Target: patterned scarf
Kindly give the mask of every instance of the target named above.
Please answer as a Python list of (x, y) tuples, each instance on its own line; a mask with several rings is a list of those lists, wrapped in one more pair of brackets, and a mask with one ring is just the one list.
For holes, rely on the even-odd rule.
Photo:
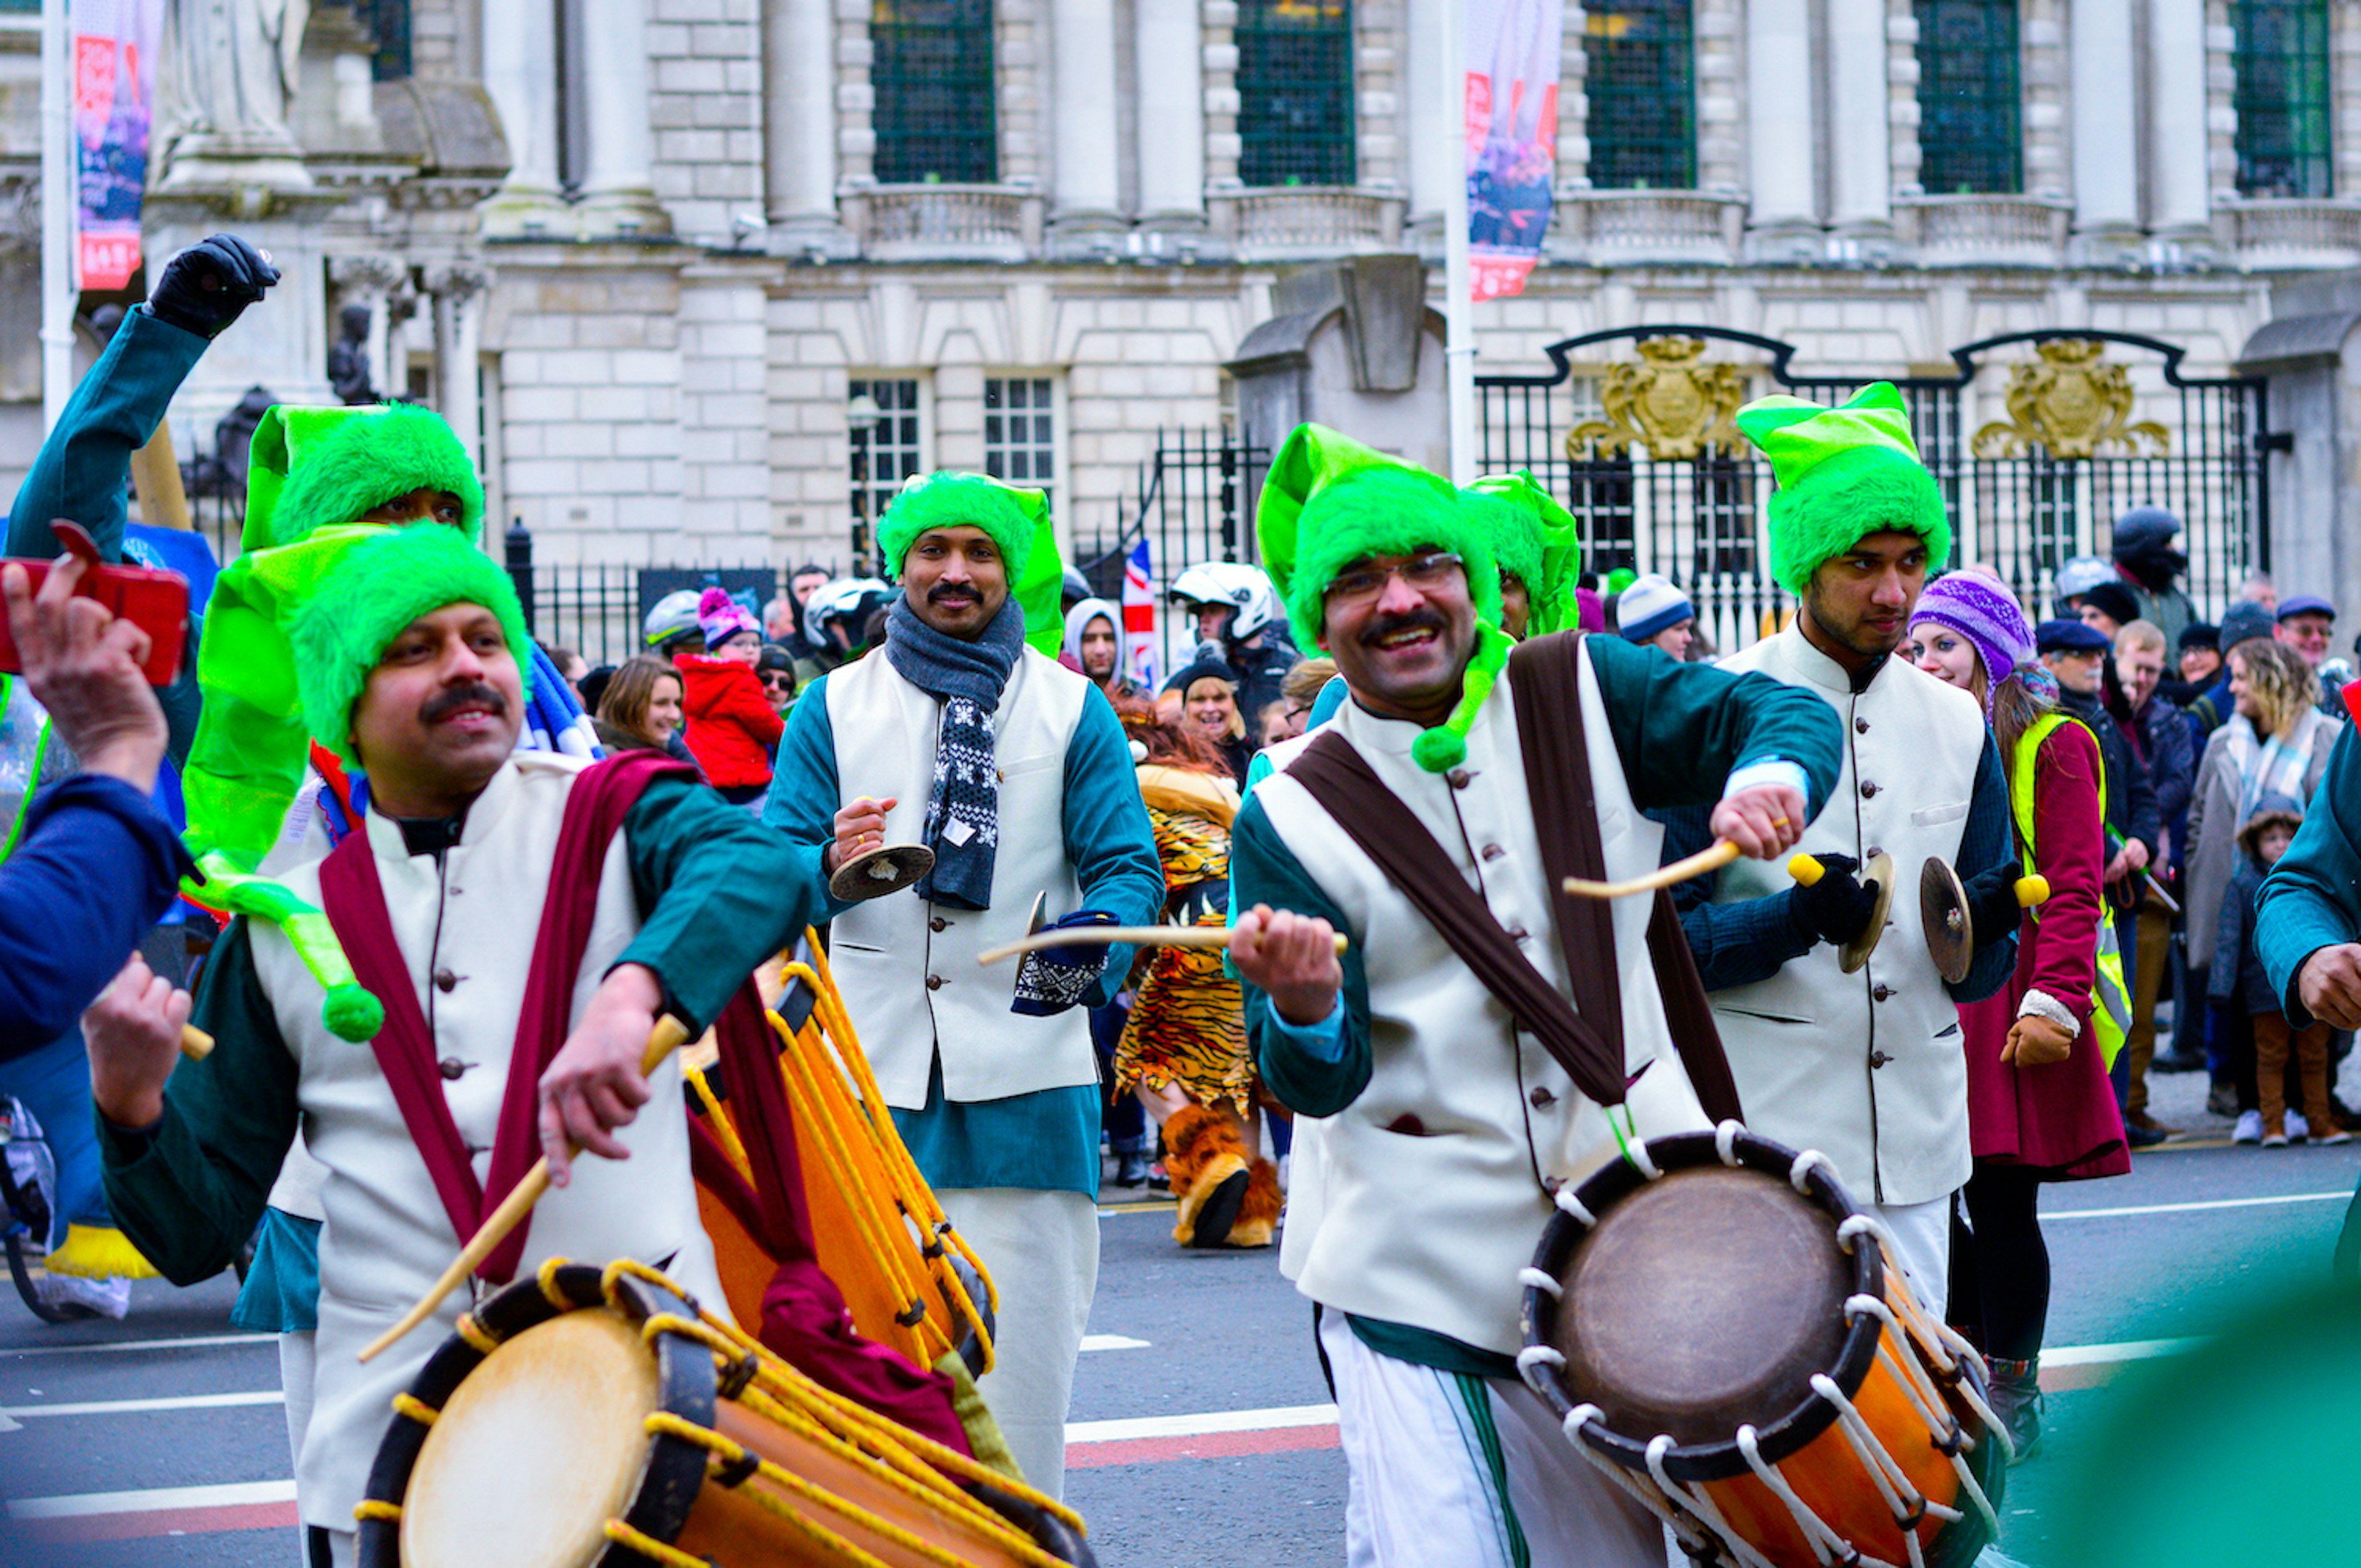
[(999, 830), (994, 716), (1024, 644), (1024, 610), (1013, 595), (973, 642), (951, 637), (930, 627), (910, 609), (906, 595), (892, 602), (884, 652), (899, 675), (943, 703), (932, 785), (922, 836), (937, 856), (932, 872), (917, 887), (920, 897), (972, 909), (988, 909)]

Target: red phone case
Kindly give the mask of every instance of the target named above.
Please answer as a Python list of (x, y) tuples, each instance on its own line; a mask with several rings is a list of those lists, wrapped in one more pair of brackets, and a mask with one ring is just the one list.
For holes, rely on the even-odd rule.
[[(143, 667), (149, 684), (159, 687), (170, 685), (179, 676), (190, 601), (188, 580), (181, 575), (165, 569), (100, 564), (87, 569), (74, 597), (96, 599), (117, 617), (129, 620), (148, 633), (152, 644)], [(0, 614), (0, 672), (20, 673), (23, 666), (5, 614)], [(7, 563), (23, 566), (29, 575), (31, 591), (38, 593), (53, 561), (18, 558)]]

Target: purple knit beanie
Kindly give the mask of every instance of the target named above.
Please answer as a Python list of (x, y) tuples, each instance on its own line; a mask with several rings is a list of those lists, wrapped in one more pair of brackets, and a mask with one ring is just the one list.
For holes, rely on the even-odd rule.
[(1925, 587), (1911, 617), (1912, 625), (1932, 620), (1965, 637), (1976, 650), (1986, 676), (1988, 693), (2002, 685), (2019, 666), (2035, 662), (2035, 642), (2023, 611), (2000, 584), (1975, 572), (1955, 571)]
[(718, 587), (708, 587), (701, 595), (697, 609), (697, 619), (706, 649), (709, 652), (741, 632), (753, 631), (759, 635), (761, 627), (727, 591)]

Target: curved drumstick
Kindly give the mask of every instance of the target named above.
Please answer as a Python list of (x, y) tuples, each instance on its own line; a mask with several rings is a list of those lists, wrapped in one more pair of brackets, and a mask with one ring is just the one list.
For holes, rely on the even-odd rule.
[(203, 1060), (211, 1054), (216, 1043), (211, 1035), (192, 1025), (184, 1024), (181, 1027), (180, 1047), (182, 1055), (192, 1060)]
[[(989, 965), (1029, 951), (1080, 943), (1123, 944), (1220, 949), (1228, 948), (1229, 933), (1226, 929), (1190, 927), (1083, 927), (1045, 929), (1002, 947), (984, 951), (978, 956), (979, 964)], [(1348, 939), (1342, 932), (1334, 935), (1334, 949), (1339, 958), (1348, 949)]]
[(1564, 879), (1563, 889), (1568, 894), (1597, 899), (1615, 899), (1653, 892), (1720, 869), (1739, 859), (1741, 852), (1737, 843), (1724, 839), (1700, 851), (1646, 874), (1620, 882), (1607, 883), (1571, 877)]
[[(366, 1364), (425, 1321), (444, 1299), (491, 1254), (532, 1209), (549, 1186), (549, 1165), (545, 1157), (538, 1161), (489, 1217), (430, 1288), (401, 1318), (360, 1351), (357, 1359)], [(680, 1021), (667, 1015), (656, 1024), (642, 1060), (642, 1074), (648, 1075), (689, 1037)], [(579, 1154), (579, 1144), (570, 1145)]]

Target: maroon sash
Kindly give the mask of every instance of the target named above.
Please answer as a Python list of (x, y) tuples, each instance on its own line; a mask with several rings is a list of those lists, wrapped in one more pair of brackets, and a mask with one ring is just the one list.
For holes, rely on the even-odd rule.
[[(658, 777), (694, 772), (661, 753), (633, 751), (595, 764), (580, 773), (568, 795), (510, 1063), (487, 1185), (478, 1181), (445, 1095), (431, 1032), (392, 927), (365, 826), (346, 835), (320, 869), (324, 908), (360, 983), (383, 1003), (386, 1021), (371, 1046), (456, 1234), (464, 1242), (522, 1179), (540, 1153), (537, 1126), (537, 1084), (569, 1033), (572, 997), (592, 927), (601, 871), (612, 839), (646, 787)], [(531, 1226), (529, 1214), (477, 1272), (489, 1283), (504, 1283), (513, 1275)]]

